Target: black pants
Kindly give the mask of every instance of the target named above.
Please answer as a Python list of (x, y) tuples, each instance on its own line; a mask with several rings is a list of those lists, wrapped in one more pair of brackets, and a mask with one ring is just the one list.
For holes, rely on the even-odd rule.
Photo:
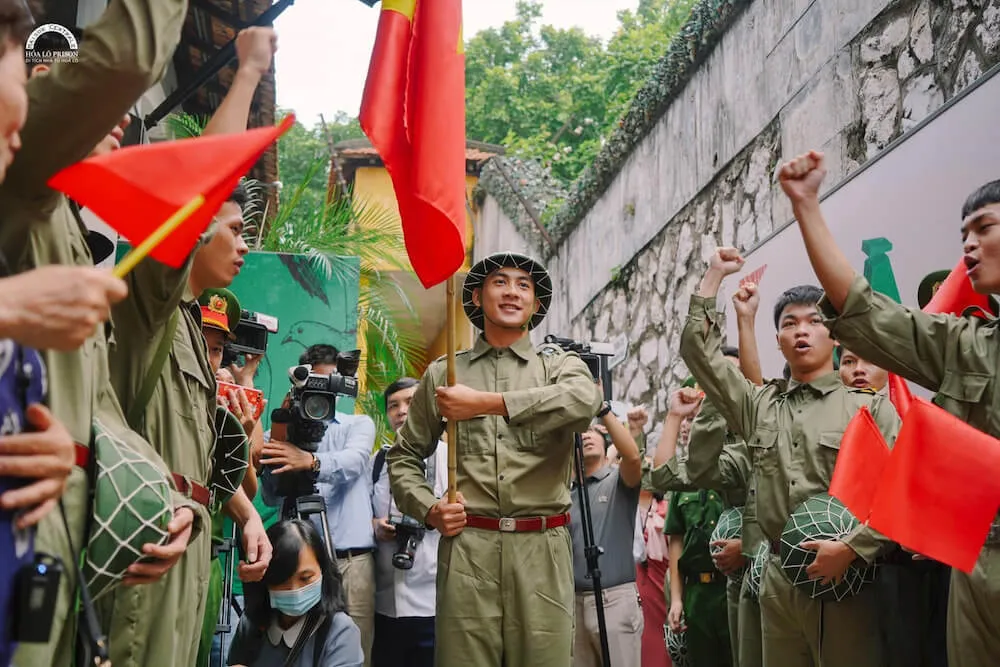
[(372, 653), (372, 667), (434, 667), (435, 618), (431, 617), (416, 617), (394, 618), (375, 614), (375, 630)]
[(879, 602), (883, 643), (889, 667), (947, 667), (946, 642), (946, 623), (950, 573), (950, 568), (935, 562), (919, 561), (906, 564), (887, 564), (880, 567), (876, 583)]

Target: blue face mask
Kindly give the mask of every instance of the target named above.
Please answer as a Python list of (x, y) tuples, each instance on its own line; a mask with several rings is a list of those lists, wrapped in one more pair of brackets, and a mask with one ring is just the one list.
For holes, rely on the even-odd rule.
[(293, 618), (304, 615), (318, 603), (322, 596), (322, 576), (315, 581), (301, 588), (284, 591), (269, 590), (271, 608)]

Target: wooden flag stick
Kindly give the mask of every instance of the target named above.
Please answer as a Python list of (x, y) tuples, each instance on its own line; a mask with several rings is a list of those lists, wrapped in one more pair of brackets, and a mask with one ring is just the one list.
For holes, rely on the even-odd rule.
[(113, 274), (119, 278), (123, 278), (158, 245), (173, 232), (188, 218), (206, 202), (203, 195), (199, 194), (178, 210), (140, 244), (127, 253), (125, 257), (114, 267)]
[[(454, 274), (448, 278), (446, 285), (446, 306), (447, 312), (446, 319), (447, 371), (447, 386), (454, 386), (456, 382), (456, 302), (455, 295), (456, 279)], [(448, 418), (447, 425), (448, 471), (448, 503), (453, 504), (457, 502), (457, 421)]]

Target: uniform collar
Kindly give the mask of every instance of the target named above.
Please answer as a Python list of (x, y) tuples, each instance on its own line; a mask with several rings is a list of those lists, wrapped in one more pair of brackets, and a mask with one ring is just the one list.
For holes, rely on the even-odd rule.
[(790, 379), (786, 392), (790, 394), (802, 386), (808, 387), (820, 395), (826, 395), (834, 391), (839, 387), (844, 386), (837, 371), (833, 371), (810, 382), (806, 383), (800, 383)]
[[(520, 338), (512, 345), (508, 349), (518, 357), (525, 361), (529, 361), (535, 354), (533, 345), (529, 336), (525, 335)], [(494, 347), (487, 342), (484, 334), (480, 334), (477, 338), (470, 354), (470, 360), (474, 361), (482, 357), (492, 350), (503, 349)]]
[(286, 630), (279, 625), (276, 617), (266, 631), (271, 644), (276, 647), (283, 643), (290, 649), (294, 646), (300, 635), (303, 629), (306, 616), (302, 616), (290, 627)]

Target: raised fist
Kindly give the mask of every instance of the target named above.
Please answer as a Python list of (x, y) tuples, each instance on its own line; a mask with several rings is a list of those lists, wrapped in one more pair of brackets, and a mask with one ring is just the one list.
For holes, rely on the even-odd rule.
[(780, 170), (778, 176), (783, 190), (793, 204), (818, 200), (818, 192), (826, 173), (823, 154), (815, 151), (810, 152), (795, 158), (783, 165)]
[(243, 30), (237, 35), (236, 44), (237, 57), (241, 68), (251, 69), (262, 77), (270, 68), (272, 60), (277, 50), (277, 35), (273, 29), (266, 27), (250, 27)]
[(741, 256), (737, 249), (730, 247), (722, 247), (716, 249), (710, 260), (709, 265), (710, 270), (720, 271), (722, 275), (727, 276), (737, 272), (743, 267), (745, 261)]
[(703, 393), (696, 389), (689, 387), (685, 387), (676, 391), (671, 395), (668, 408), (669, 414), (684, 418), (692, 417), (697, 411), (703, 398)]
[(733, 296), (733, 303), (737, 316), (751, 319), (755, 318), (759, 305), (759, 295), (756, 283), (747, 283), (738, 290)]

